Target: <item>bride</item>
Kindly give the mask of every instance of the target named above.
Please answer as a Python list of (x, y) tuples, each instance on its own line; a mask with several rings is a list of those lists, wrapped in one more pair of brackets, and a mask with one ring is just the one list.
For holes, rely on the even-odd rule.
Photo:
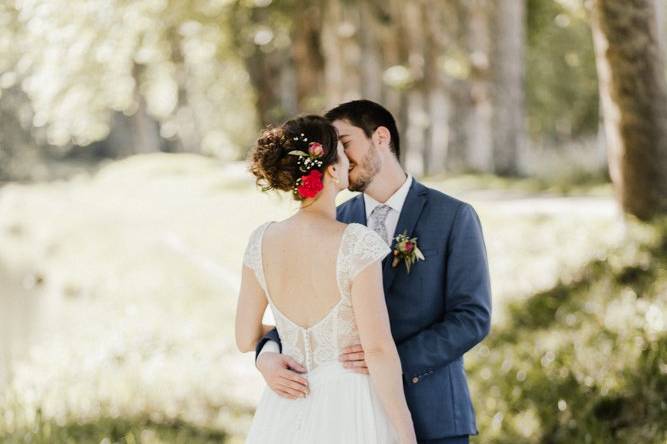
[[(288, 121), (280, 127), (264, 131), (250, 155), (250, 169), (264, 190), (275, 189), (291, 193), (300, 204), (298, 211), (286, 220), (265, 222), (252, 232), (245, 252), (241, 286), (235, 321), (236, 341), (240, 352), (253, 351), (258, 340), (273, 327), (261, 324), (268, 303), (273, 313), (282, 342), (282, 352), (297, 361), (306, 370), (302, 375), (308, 387), (307, 395), (294, 399), (281, 397), (267, 387), (263, 392), (245, 443), (401, 443), (416, 443), (414, 428), (403, 390), (401, 363), (391, 333), (382, 285), (381, 260), (391, 251), (386, 242), (374, 231), (362, 224), (344, 224), (336, 220), (335, 195), (347, 188), (349, 163), (333, 126), (321, 116), (305, 116)], [(361, 374), (345, 368), (338, 359), (341, 350), (350, 345), (359, 343), (363, 346), (369, 374)]]

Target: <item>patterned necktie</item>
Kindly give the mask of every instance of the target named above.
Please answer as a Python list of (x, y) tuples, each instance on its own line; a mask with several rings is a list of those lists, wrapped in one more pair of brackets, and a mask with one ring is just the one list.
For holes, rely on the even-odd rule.
[(390, 242), (388, 238), (387, 230), (385, 222), (387, 217), (392, 207), (382, 204), (377, 206), (373, 209), (369, 218), (373, 221), (372, 225), (372, 229), (380, 235), (385, 241), (389, 246)]

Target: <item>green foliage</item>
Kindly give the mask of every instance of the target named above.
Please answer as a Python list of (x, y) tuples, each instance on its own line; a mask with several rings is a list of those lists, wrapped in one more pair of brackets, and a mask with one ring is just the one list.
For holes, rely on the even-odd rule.
[[(26, 0), (0, 3), (0, 101), (4, 89), (21, 86), (30, 109), (17, 112), (26, 128), (34, 130), (33, 143), (55, 145), (64, 150), (72, 143), (84, 146), (105, 139), (115, 126), (111, 117), (147, 115), (157, 123), (160, 138), (182, 142), (186, 151), (201, 151), (227, 159), (240, 157), (256, 136), (258, 112), (263, 122), (280, 122), (293, 113), (322, 110), (327, 103), (324, 91), (309, 91), (305, 97), (286, 99), (293, 87), (285, 84), (293, 73), (294, 34), (306, 21), (319, 30), (323, 23), (341, 19), (332, 14), (322, 17), (313, 11), (328, 11), (323, 2), (252, 0), (146, 0), (129, 2), (117, 0)], [(589, 27), (583, 6), (577, 1), (529, 0), (527, 23), (526, 92), (528, 129), (534, 138), (561, 141), (595, 133), (599, 116), (595, 64)], [(464, 81), (471, 70), (463, 48), (465, 35), (457, 13), (464, 1), (440, 4), (436, 11), (453, 27), (443, 54), (444, 69), (449, 76)], [(412, 84), (412, 74), (403, 60), (398, 60), (386, 69), (384, 81), (402, 89)], [(387, 33), (400, 32), (380, 3), (372, 2), (380, 21), (386, 21)], [(353, 2), (343, 2), (346, 13), (354, 14)], [(130, 152), (143, 151), (135, 147), (122, 147)], [(322, 45), (312, 35), (309, 44)]]
[[(0, 28), (0, 56), (4, 53), (2, 41), (13, 41), (13, 65), (0, 67), (3, 78), (15, 77), (29, 97), (34, 113), (32, 124), (38, 128), (45, 127), (48, 144), (63, 146), (73, 143), (85, 145), (104, 139), (111, 131), (111, 116), (115, 112), (133, 115), (140, 109), (161, 124), (160, 135), (166, 138), (180, 137), (210, 153), (216, 151), (228, 158), (236, 156), (229, 148), (247, 142), (255, 127), (252, 93), (242, 61), (231, 45), (228, 2), (157, 0), (153, 1), (59, 0), (48, 1), (26, 0), (9, 7), (0, 7), (0, 23), (9, 22), (12, 32)], [(226, 112), (232, 104), (235, 112)], [(192, 142), (194, 132), (199, 140)]]
[(168, 423), (156, 422), (148, 418), (123, 418), (101, 417), (89, 422), (80, 422), (60, 424), (52, 420), (38, 420), (34, 428), (3, 435), (2, 442), (6, 444), (32, 443), (39, 444), (101, 443), (138, 444), (136, 443), (149, 444), (167, 443), (176, 444), (215, 444), (223, 443), (228, 440), (228, 436), (223, 432), (194, 426), (182, 421), (175, 421)]
[(553, 0), (528, 0), (527, 17), (526, 86), (526, 112), (529, 132), (535, 138), (541, 137), (550, 140), (568, 140), (574, 137), (596, 133), (598, 126), (598, 97), (596, 67), (591, 32), (583, 2), (568, 2)]
[(480, 397), (476, 405), (484, 443), (597, 443), (620, 442), (664, 443), (667, 436), (667, 236), (667, 223), (657, 223), (644, 239), (635, 241), (592, 261), (575, 276), (563, 280), (551, 289), (509, 306), (510, 315), (508, 323), (492, 332), (487, 341), (476, 350), (468, 363), (475, 393)]

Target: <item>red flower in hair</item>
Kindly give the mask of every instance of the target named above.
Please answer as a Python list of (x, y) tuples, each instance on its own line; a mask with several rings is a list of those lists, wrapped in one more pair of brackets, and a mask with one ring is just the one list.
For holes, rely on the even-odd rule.
[(322, 177), (322, 173), (318, 170), (314, 169), (307, 175), (301, 176), (300, 183), (297, 188), (299, 195), (303, 198), (311, 198), (316, 196), (323, 188)]

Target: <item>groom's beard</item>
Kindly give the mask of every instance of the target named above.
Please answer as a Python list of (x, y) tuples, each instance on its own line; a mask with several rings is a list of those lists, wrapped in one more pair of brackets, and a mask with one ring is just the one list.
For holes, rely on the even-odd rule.
[(349, 176), (349, 190), (363, 192), (372, 181), (374, 177), (379, 171), (381, 166), (381, 162), (376, 149), (371, 142), (369, 145), (369, 150), (360, 163), (356, 164), (353, 170), (356, 174), (355, 177)]

